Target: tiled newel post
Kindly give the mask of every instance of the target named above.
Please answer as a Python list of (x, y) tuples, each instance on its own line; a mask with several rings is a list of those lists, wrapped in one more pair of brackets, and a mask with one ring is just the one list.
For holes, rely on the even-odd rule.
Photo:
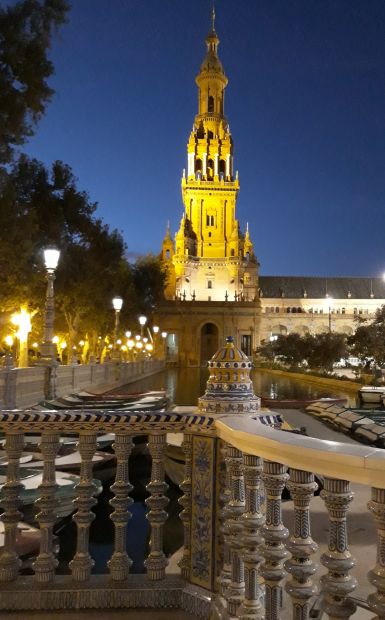
[[(235, 611), (243, 600), (244, 588), (244, 572), (242, 532), (243, 528), (241, 518), (245, 508), (245, 492), (243, 474), (243, 453), (228, 446), (224, 446), (222, 442), (208, 432), (192, 435), (191, 497), (191, 549), (190, 582), (213, 591), (221, 590), (221, 594), (230, 602), (231, 608)], [(234, 345), (233, 338), (228, 336), (225, 346), (217, 351), (208, 364), (210, 373), (205, 394), (199, 400), (199, 412), (212, 416), (240, 414), (256, 415), (260, 407), (260, 399), (254, 395), (252, 383), (249, 376), (252, 365), (246, 355)], [(225, 459), (227, 463), (227, 475), (226, 470)]]

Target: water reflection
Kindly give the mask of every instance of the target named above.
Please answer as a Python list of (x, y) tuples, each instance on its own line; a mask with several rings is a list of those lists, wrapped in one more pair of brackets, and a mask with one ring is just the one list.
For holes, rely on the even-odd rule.
[[(179, 405), (196, 405), (198, 397), (204, 394), (207, 380), (209, 375), (207, 368), (170, 368), (158, 374), (130, 384), (125, 387), (129, 392), (166, 389), (170, 395), (173, 402)], [(283, 377), (271, 374), (267, 371), (253, 370), (252, 377), (255, 393), (260, 396), (267, 398), (278, 400), (294, 399), (307, 400), (325, 397), (343, 397), (347, 399), (348, 404), (355, 404), (355, 395), (337, 389), (301, 381), (300, 376), (297, 380), (290, 377)]]

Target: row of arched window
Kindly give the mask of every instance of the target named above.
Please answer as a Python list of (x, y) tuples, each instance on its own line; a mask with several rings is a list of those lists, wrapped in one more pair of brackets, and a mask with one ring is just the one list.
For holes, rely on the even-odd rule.
[[(207, 160), (206, 175), (208, 179), (212, 179), (214, 176), (214, 162), (211, 158)], [(226, 169), (226, 164), (225, 160), (221, 159), (219, 161), (218, 171), (220, 179), (225, 177)], [(195, 161), (195, 173), (198, 174), (198, 173), (203, 174), (203, 164), (201, 159), (197, 158)]]
[[(265, 313), (277, 313), (281, 312), (292, 313), (298, 313), (321, 314), (329, 314), (329, 308), (310, 308), (306, 311), (306, 310), (300, 307), (291, 307), (281, 308), (277, 306), (275, 307), (265, 307)], [(359, 308), (355, 307), (353, 310), (353, 315), (357, 315), (370, 314), (369, 309)], [(331, 308), (330, 310), (331, 314), (346, 314), (346, 307), (340, 308)]]

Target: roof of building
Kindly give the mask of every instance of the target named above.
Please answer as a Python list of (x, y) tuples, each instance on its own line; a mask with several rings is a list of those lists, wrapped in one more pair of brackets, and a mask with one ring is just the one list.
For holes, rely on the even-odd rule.
[(313, 298), (320, 299), (328, 296), (335, 299), (368, 299), (372, 298), (385, 299), (385, 281), (379, 277), (372, 278), (366, 277), (329, 277), (285, 276), (259, 276), (259, 286), (262, 298)]

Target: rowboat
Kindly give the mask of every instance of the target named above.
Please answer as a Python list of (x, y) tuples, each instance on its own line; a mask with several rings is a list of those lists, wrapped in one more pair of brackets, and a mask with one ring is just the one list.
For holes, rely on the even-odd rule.
[(385, 386), (380, 387), (368, 386), (364, 386), (358, 391), (360, 400), (363, 404), (382, 404), (382, 397), (385, 396)]

